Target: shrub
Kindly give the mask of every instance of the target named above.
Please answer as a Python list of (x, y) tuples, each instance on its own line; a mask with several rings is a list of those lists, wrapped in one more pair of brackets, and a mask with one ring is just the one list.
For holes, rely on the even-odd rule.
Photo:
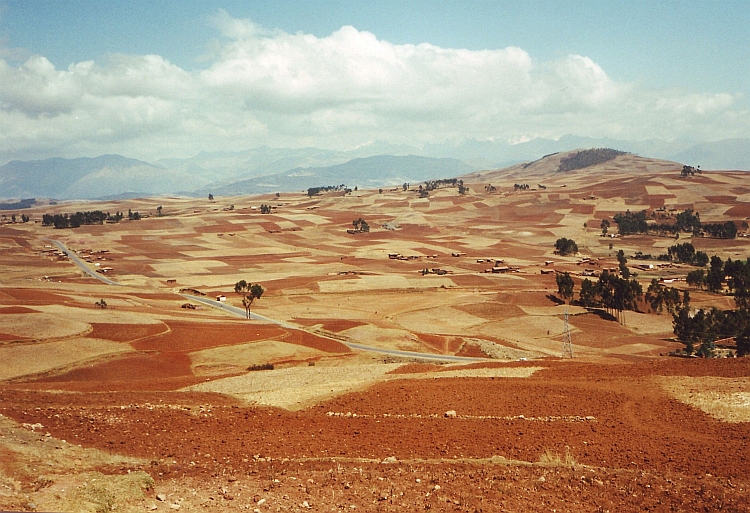
[(257, 371), (270, 370), (274, 370), (274, 365), (270, 363), (266, 363), (262, 364), (258, 364), (252, 365), (247, 368), (247, 371)]

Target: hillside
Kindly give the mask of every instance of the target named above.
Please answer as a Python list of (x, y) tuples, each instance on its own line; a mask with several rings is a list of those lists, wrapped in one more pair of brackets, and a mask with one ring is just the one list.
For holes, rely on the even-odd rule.
[(466, 174), (460, 178), (470, 182), (490, 182), (506, 179), (525, 181), (536, 180), (574, 173), (585, 173), (605, 177), (609, 174), (616, 172), (624, 172), (631, 175), (641, 175), (673, 170), (677, 172), (682, 168), (682, 164), (674, 162), (637, 156), (629, 153), (621, 153), (617, 156), (591, 165), (574, 169), (569, 169), (571, 165), (586, 150), (575, 150), (548, 155), (536, 161), (515, 165), (501, 169), (483, 171)]
[(454, 177), (471, 171), (472, 167), (456, 159), (441, 159), (413, 156), (401, 156), (381, 155), (370, 157), (353, 159), (345, 163), (326, 167), (299, 167), (283, 172), (240, 181), (206, 191), (216, 195), (258, 194), (268, 192), (299, 190), (319, 186), (345, 184), (351, 187), (368, 188), (399, 185), (406, 183), (416, 183), (426, 180)]
[(0, 168), (0, 195), (4, 198), (39, 197), (62, 199), (87, 199), (133, 193), (155, 195), (180, 191), (198, 187), (207, 182), (198, 175), (191, 175), (183, 172), (170, 170), (146, 162), (115, 155), (105, 155), (93, 158), (62, 159), (58, 158), (34, 161), (12, 161)]

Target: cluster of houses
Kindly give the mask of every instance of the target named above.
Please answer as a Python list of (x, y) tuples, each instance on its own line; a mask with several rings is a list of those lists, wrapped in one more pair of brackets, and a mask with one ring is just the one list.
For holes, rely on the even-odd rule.
[[(392, 260), (404, 260), (402, 261), (417, 260), (423, 257), (417, 255), (402, 255), (399, 253), (389, 253), (388, 258)], [(427, 255), (425, 258), (431, 259), (429, 258), (435, 259), (439, 258), (437, 254)]]
[(426, 275), (433, 274), (441, 276), (449, 274), (453, 274), (453, 272), (454, 271), (437, 268), (432, 268), (430, 269), (426, 268), (421, 271), (419, 271), (423, 276)]
[(477, 263), (489, 263), (494, 264), (493, 267), (484, 269), (483, 273), (501, 274), (511, 272), (520, 272), (520, 267), (514, 266), (504, 265), (504, 259), (496, 258), (485, 258), (481, 259), (476, 259)]
[(110, 272), (114, 270), (112, 267), (102, 267), (101, 261), (106, 261), (107, 259), (105, 255), (110, 254), (109, 250), (102, 250), (94, 251), (90, 249), (82, 249), (77, 252), (85, 262), (92, 264), (97, 268), (96, 272), (103, 274)]
[(55, 257), (59, 260), (67, 260), (68, 257), (66, 253), (61, 250), (55, 248), (50, 245), (45, 245), (45, 249), (41, 250), (41, 254), (48, 257)]

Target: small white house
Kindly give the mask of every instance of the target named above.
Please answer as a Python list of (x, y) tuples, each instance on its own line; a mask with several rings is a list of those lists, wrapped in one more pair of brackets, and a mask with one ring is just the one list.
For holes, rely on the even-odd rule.
[(226, 296), (222, 295), (219, 295), (216, 297), (216, 301), (221, 302), (225, 302), (226, 300)]

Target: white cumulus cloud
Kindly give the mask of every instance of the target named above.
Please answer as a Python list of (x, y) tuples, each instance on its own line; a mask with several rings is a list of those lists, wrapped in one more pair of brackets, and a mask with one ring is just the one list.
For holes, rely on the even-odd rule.
[(748, 115), (736, 110), (736, 94), (645, 90), (612, 79), (601, 66), (586, 56), (570, 55), (548, 62), (537, 62), (525, 50), (515, 47), (478, 51), (437, 47), (428, 43), (396, 45), (348, 25), (325, 37), (268, 29), (221, 12), (213, 20), (222, 36), (204, 69), (188, 72), (157, 55), (114, 55), (102, 63), (81, 62), (59, 71), (44, 56), (34, 55), (17, 67), (0, 58), (0, 155), (28, 155), (120, 153), (135, 157), (190, 156), (202, 150), (242, 149), (263, 144), (278, 146), (314, 145), (341, 149), (377, 140), (416, 145), (456, 138), (523, 140), (536, 136), (557, 137), (566, 134), (637, 139), (685, 136), (713, 138), (748, 137)]

